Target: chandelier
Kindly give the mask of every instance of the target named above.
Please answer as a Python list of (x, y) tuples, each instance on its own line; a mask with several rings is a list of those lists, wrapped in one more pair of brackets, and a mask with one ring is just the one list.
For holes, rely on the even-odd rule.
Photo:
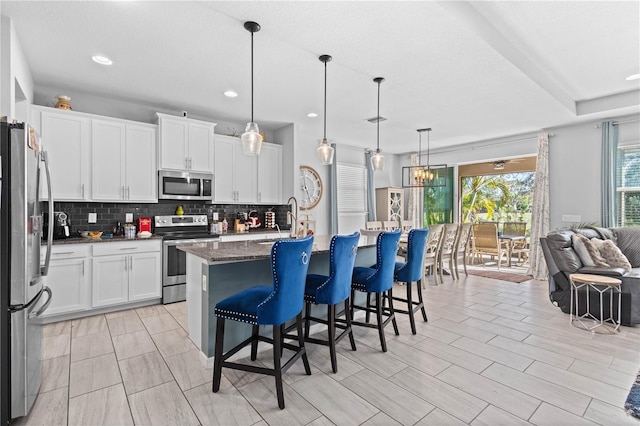
[[(417, 129), (419, 136), (418, 166), (406, 166), (402, 168), (402, 188), (423, 187), (442, 187), (446, 186), (447, 164), (435, 165), (430, 165), (430, 136), (431, 128)], [(422, 133), (426, 131), (428, 136), (427, 151), (427, 166), (421, 165)]]

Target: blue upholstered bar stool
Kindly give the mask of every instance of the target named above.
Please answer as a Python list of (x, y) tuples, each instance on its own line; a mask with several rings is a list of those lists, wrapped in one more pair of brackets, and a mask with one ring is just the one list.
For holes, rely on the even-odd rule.
[[(383, 353), (387, 351), (384, 328), (391, 320), (396, 335), (399, 334), (395, 318), (392, 297), (388, 297), (390, 307), (386, 310), (383, 305), (382, 296), (392, 288), (394, 281), (394, 270), (401, 231), (399, 229), (389, 232), (383, 232), (378, 235), (376, 247), (377, 257), (376, 265), (370, 268), (364, 267), (355, 267), (352, 276), (351, 294), (352, 304), (352, 318), (355, 307), (370, 313), (375, 313), (377, 325), (367, 322), (361, 322), (353, 321), (351, 324), (373, 328), (377, 328)], [(355, 305), (355, 290), (367, 293), (367, 306), (361, 306)], [(375, 294), (375, 307), (369, 304), (369, 294)], [(383, 320), (384, 314), (388, 317)]]
[[(393, 296), (392, 290), (389, 291), (392, 296), (393, 300), (400, 301), (407, 304), (407, 310), (403, 310), (395, 309), (395, 313), (401, 313), (409, 315), (412, 334), (416, 335), (416, 330), (414, 316), (414, 312), (421, 308), (423, 318), (426, 323), (427, 317), (422, 297), (423, 264), (427, 238), (429, 233), (429, 229), (411, 229), (408, 234), (407, 257), (405, 262), (395, 262), (394, 275), (395, 281), (406, 283), (406, 299)], [(417, 292), (418, 300), (414, 301), (412, 297), (412, 283), (417, 281)]]
[[(307, 376), (311, 373), (305, 349), (301, 315), (306, 277), (313, 244), (313, 237), (309, 236), (298, 240), (280, 240), (275, 242), (271, 249), (270, 260), (273, 278), (273, 285), (254, 286), (219, 302), (216, 306), (214, 312), (217, 318), (213, 381), (212, 391), (219, 391), (222, 372), (222, 367), (275, 376), (278, 405), (282, 410), (285, 406), (283, 393), (282, 376), (295, 361), (302, 357)], [(225, 361), (248, 344), (251, 344), (251, 359), (256, 360), (258, 340), (273, 343), (273, 369)], [(253, 324), (252, 336), (223, 354), (225, 320), (232, 320)], [(298, 346), (283, 342), (282, 334), (284, 323), (295, 317), (298, 336)], [(259, 335), (259, 325), (273, 325), (273, 339)], [(285, 364), (281, 366), (281, 359), (283, 347), (296, 352)]]
[[(329, 276), (314, 274), (307, 275), (304, 299), (306, 303), (305, 316), (305, 342), (329, 346), (331, 362), (333, 372), (337, 373), (336, 345), (344, 336), (348, 334), (352, 350), (356, 350), (355, 342), (351, 327), (350, 297), (351, 281), (360, 235), (359, 231), (349, 235), (336, 235), (331, 239), (330, 252), (330, 263)], [(328, 340), (323, 340), (309, 337), (310, 324), (311, 320), (328, 325)], [(327, 304), (327, 320), (311, 317), (311, 304)], [(344, 321), (338, 318), (336, 314), (336, 305), (343, 301), (345, 317)], [(336, 337), (336, 328), (343, 330), (341, 334)]]

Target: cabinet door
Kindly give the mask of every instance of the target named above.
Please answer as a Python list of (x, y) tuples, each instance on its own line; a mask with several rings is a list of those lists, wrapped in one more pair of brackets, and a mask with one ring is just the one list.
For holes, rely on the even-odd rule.
[(129, 301), (135, 301), (162, 297), (161, 270), (161, 256), (159, 252), (152, 252), (148, 253), (144, 253), (128, 256), (129, 260)]
[(92, 198), (96, 201), (121, 201), (126, 199), (124, 178), (125, 150), (125, 125), (119, 122), (96, 120), (91, 120), (92, 164)]
[[(41, 115), (41, 134), (43, 146), (48, 153), (51, 174), (53, 198), (57, 201), (77, 201), (90, 199), (88, 180), (90, 142), (89, 119), (84, 117), (78, 116), (69, 111), (62, 113), (43, 111)], [(43, 190), (42, 195), (46, 194), (46, 187), (42, 185)]]
[(112, 256), (94, 257), (92, 263), (92, 306), (97, 307), (106, 306), (128, 302), (128, 271), (129, 267), (128, 256), (118, 255), (120, 256)]
[(264, 144), (258, 157), (257, 162), (257, 202), (275, 204), (281, 203), (282, 183), (282, 147), (277, 145), (269, 144)]
[(248, 156), (243, 153), (241, 143), (237, 143), (234, 147), (233, 176), (234, 186), (236, 193), (236, 202), (243, 203), (253, 203), (257, 201), (257, 188), (256, 184), (257, 158), (254, 156)]
[(216, 135), (215, 144), (215, 189), (214, 198), (217, 203), (231, 203), (235, 202), (235, 190), (233, 182), (233, 174), (234, 166), (233, 162), (234, 154), (234, 146), (240, 142), (237, 138), (233, 138), (225, 136)]
[(52, 260), (49, 268), (49, 272), (46, 278), (46, 284), (52, 291), (52, 300), (50, 305), (42, 316), (47, 316), (72, 312), (82, 311), (91, 308), (89, 282), (88, 259), (83, 258)]
[(126, 125), (125, 174), (125, 197), (127, 201), (148, 202), (157, 202), (157, 177), (156, 154), (156, 134), (155, 129), (147, 127), (140, 126)]
[(160, 135), (160, 168), (165, 169), (186, 170), (188, 163), (188, 123), (184, 120), (161, 117), (159, 121)]
[(189, 160), (188, 165), (189, 170), (194, 171), (211, 173), (214, 169), (214, 126), (210, 125), (194, 123), (189, 123), (188, 142), (189, 140), (188, 156)]

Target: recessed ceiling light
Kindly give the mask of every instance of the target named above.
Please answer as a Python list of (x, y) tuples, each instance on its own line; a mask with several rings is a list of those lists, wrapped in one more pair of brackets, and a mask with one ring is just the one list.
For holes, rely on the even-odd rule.
[(224, 92), (224, 95), (227, 97), (233, 98), (238, 96), (238, 93), (234, 91), (230, 90), (228, 90)]
[(628, 80), (628, 81), (640, 79), (640, 74), (632, 74), (625, 78)]
[(112, 65), (113, 61), (107, 57), (99, 55), (94, 55), (93, 57), (92, 55), (92, 60), (97, 63), (103, 65)]
[(309, 112), (311, 113), (307, 113), (306, 116), (310, 118), (315, 118), (319, 115), (317, 113)]

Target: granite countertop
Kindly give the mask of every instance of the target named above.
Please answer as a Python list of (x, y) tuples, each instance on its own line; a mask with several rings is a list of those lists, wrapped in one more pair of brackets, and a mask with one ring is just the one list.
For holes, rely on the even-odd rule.
[[(152, 235), (151, 237), (145, 238), (141, 238), (137, 237), (133, 239), (122, 236), (115, 236), (111, 238), (106, 238), (102, 237), (98, 238), (90, 238), (76, 237), (72, 238), (64, 239), (53, 240), (53, 245), (83, 244), (90, 243), (117, 242), (137, 241), (152, 240), (161, 240), (163, 237), (156, 235)], [(44, 241), (40, 244), (46, 245), (46, 241)]]
[[(177, 245), (177, 249), (196, 256), (210, 263), (264, 259), (269, 258), (274, 241), (270, 240), (256, 240), (252, 241), (224, 242), (215, 242), (184, 244)], [(316, 235), (314, 238), (312, 253), (328, 253), (330, 249), (331, 236), (327, 235)], [(376, 238), (361, 236), (357, 247), (374, 247), (376, 244)]]
[[(278, 230), (274, 228), (253, 228), (247, 231), (237, 232), (233, 230), (233, 226), (231, 223), (228, 230), (228, 232), (219, 234), (222, 236), (227, 235), (234, 235), (257, 234), (269, 234), (273, 233), (278, 234)], [(281, 234), (284, 236), (288, 236), (289, 232), (289, 229), (281, 229)]]

